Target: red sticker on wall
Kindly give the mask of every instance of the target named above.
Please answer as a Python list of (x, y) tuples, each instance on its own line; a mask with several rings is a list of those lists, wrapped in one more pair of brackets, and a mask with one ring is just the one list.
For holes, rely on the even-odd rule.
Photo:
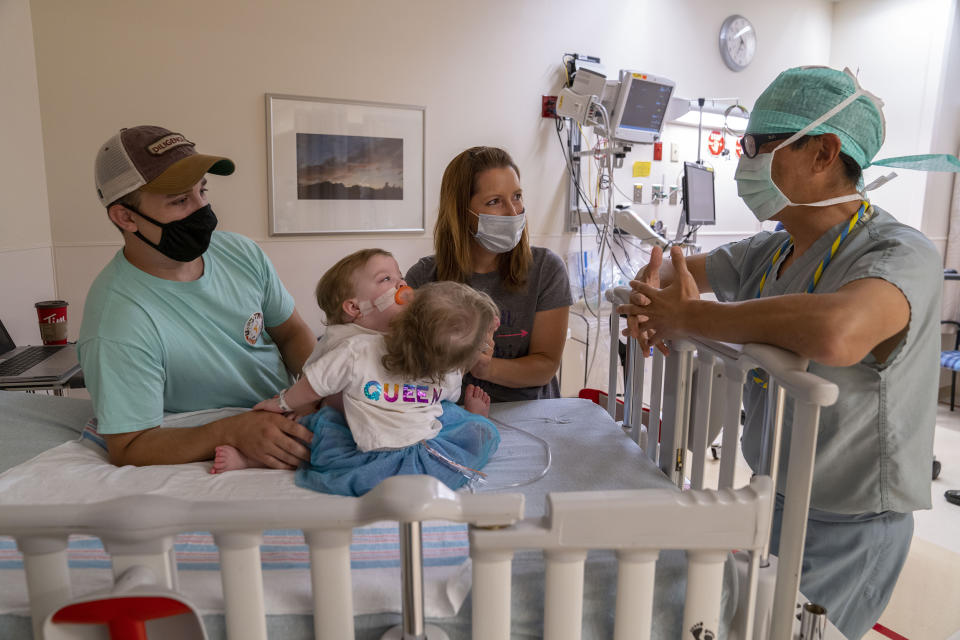
[(723, 151), (725, 147), (724, 135), (719, 130), (714, 130), (710, 132), (708, 139), (708, 147), (712, 155), (720, 155)]

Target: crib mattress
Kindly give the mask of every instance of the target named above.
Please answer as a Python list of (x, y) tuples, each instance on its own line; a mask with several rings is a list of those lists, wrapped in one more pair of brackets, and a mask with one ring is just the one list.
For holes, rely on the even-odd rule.
[[(527, 517), (544, 516), (549, 491), (661, 488), (673, 486), (598, 405), (577, 398), (496, 404), (490, 416), (505, 425), (503, 446), (487, 469), (489, 482), (476, 490), (525, 493)], [(295, 486), (290, 472), (254, 469), (214, 477), (207, 474), (209, 463), (160, 467), (149, 470), (111, 467), (91, 457), (85, 460), (98, 484), (96, 492), (76, 481), (76, 473), (58, 464), (59, 449), (43, 453), (25, 465), (0, 475), (0, 503), (89, 502), (142, 492), (179, 496), (188, 495), (199, 500), (282, 496), (289, 498), (306, 491)], [(88, 401), (0, 392), (0, 470), (61, 439), (74, 439), (92, 412)], [(427, 614), (454, 638), (470, 636), (469, 599), (469, 571), (465, 527), (459, 531), (447, 530), (439, 546), (442, 550), (427, 570)], [(289, 566), (290, 576), (269, 570), (265, 561), (265, 592), (277, 589), (267, 603), (269, 637), (289, 638), (312, 637), (309, 597), (294, 597), (270, 582), (309, 592), (309, 578), (305, 566)], [(541, 553), (519, 553), (514, 561), (513, 612), (515, 638), (542, 636), (543, 568)], [(592, 552), (588, 558), (584, 605), (584, 638), (611, 636), (616, 567), (612, 553)], [(678, 637), (685, 583), (685, 558), (681, 552), (663, 552), (658, 567), (655, 637)], [(399, 619), (399, 588), (366, 595), (355, 588), (358, 637), (376, 637)], [(216, 610), (217, 571), (201, 578), (202, 571), (186, 569), (182, 583), (200, 579), (202, 591), (215, 597), (201, 606), (211, 638), (224, 637), (222, 619)], [(393, 538), (385, 546), (379, 575), (369, 574), (375, 584), (399, 584), (399, 555)], [(21, 637), (30, 624), (22, 609), (15, 615), (0, 615), (0, 637)], [(735, 578), (728, 570), (723, 620), (730, 619), (736, 600)], [(108, 568), (81, 568), (74, 559), (71, 572), (101, 572), (93, 579), (109, 584)], [(8, 586), (17, 580), (8, 538), (6, 577), (0, 578)], [(530, 482), (544, 464), (545, 450), (535, 439), (549, 444), (550, 467), (542, 477)], [(0, 613), (18, 608), (0, 601)], [(144, 482), (130, 483), (132, 473), (144, 477)], [(79, 445), (66, 445), (70, 455), (77, 454)], [(8, 449), (8, 437), (22, 443)], [(35, 442), (22, 434), (42, 434)], [(288, 548), (287, 553), (306, 553), (304, 549)], [(354, 578), (357, 582), (357, 559), (354, 555)], [(301, 579), (290, 578), (298, 571)]]

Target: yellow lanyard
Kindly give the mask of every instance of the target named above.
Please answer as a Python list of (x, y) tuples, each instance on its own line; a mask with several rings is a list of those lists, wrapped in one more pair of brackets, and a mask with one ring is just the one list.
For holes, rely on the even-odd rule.
[[(821, 260), (810, 281), (807, 288), (807, 293), (813, 293), (823, 273), (845, 240), (856, 225), (865, 215), (868, 202), (862, 201), (861, 206), (842, 229), (835, 239), (829, 250)], [(791, 236), (776, 251), (769, 266), (762, 277), (759, 289), (756, 295), (758, 299), (761, 295), (766, 281), (780, 257), (793, 247), (793, 240)]]
[[(869, 203), (863, 200), (861, 206), (842, 229), (831, 245), (830, 249), (821, 260), (810, 281), (807, 288), (807, 293), (813, 293), (827, 267), (845, 240), (860, 220), (864, 219)], [(791, 236), (776, 251), (769, 266), (763, 275), (756, 298), (761, 296), (766, 281), (780, 257), (792, 248), (793, 240)], [(762, 385), (763, 388), (767, 388), (767, 383), (756, 368), (750, 371), (754, 382)]]

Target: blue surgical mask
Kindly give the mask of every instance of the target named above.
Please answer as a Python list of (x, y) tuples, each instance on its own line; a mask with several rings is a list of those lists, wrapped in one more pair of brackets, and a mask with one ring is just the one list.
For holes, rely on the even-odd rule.
[(474, 237), (481, 246), (493, 253), (499, 254), (508, 252), (515, 248), (520, 241), (525, 224), (525, 212), (517, 215), (502, 216), (486, 214), (480, 214), (468, 209), (469, 212), (478, 217), (478, 227)]
[(861, 193), (854, 193), (810, 203), (795, 203), (785, 196), (773, 180), (771, 172), (773, 158), (776, 151), (793, 143), (849, 105), (862, 95), (872, 96), (861, 88), (800, 131), (783, 141), (771, 152), (757, 154), (754, 158), (740, 157), (734, 177), (737, 185), (738, 194), (760, 222), (767, 220), (789, 206), (808, 206), (823, 207), (850, 201), (865, 199)]

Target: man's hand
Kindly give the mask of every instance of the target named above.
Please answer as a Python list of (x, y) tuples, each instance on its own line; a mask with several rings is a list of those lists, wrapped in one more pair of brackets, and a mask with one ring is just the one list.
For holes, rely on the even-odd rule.
[(313, 436), (312, 432), (302, 425), (280, 414), (263, 411), (249, 411), (227, 419), (232, 423), (224, 426), (223, 431), (228, 437), (228, 443), (240, 450), (244, 455), (270, 468), (279, 469), (294, 469), (303, 461), (310, 461), (310, 451), (304, 444), (309, 444)]
[(638, 339), (642, 354), (646, 355), (653, 344), (665, 354), (669, 353), (664, 340), (684, 335), (684, 323), (687, 301), (699, 299), (699, 289), (695, 279), (688, 269), (682, 251), (679, 247), (672, 247), (671, 259), (675, 275), (670, 285), (663, 289), (659, 289), (659, 271), (662, 260), (662, 251), (657, 247), (652, 251), (650, 263), (639, 273), (637, 279), (630, 283), (633, 291), (630, 297), (630, 304), (622, 305), (616, 311), (628, 315), (628, 327), (623, 333)]
[[(640, 330), (639, 325), (641, 318), (646, 320), (646, 316), (639, 315), (642, 311), (642, 307), (648, 303), (649, 299), (641, 295), (635, 299), (635, 293), (630, 296), (632, 304), (619, 306), (616, 312), (627, 315), (627, 329), (623, 330), (623, 335), (636, 337), (641, 345), (640, 354), (645, 358), (649, 352), (652, 341), (652, 336)], [(662, 249), (656, 245), (651, 252), (649, 263), (638, 272), (635, 279), (630, 283), (636, 292), (635, 284), (642, 283), (654, 288), (660, 288), (660, 271), (662, 264)], [(657, 348), (665, 355), (670, 352), (662, 341), (656, 341)]]
[(258, 411), (247, 411), (242, 413), (195, 427), (177, 428), (155, 427), (133, 432), (105, 435), (110, 461), (117, 466), (128, 465), (143, 466), (161, 464), (179, 464), (213, 459), (216, 447), (225, 444), (232, 445), (248, 457), (270, 468), (293, 469), (303, 460), (309, 460), (309, 452), (306, 446), (313, 438), (310, 430), (280, 414)]

